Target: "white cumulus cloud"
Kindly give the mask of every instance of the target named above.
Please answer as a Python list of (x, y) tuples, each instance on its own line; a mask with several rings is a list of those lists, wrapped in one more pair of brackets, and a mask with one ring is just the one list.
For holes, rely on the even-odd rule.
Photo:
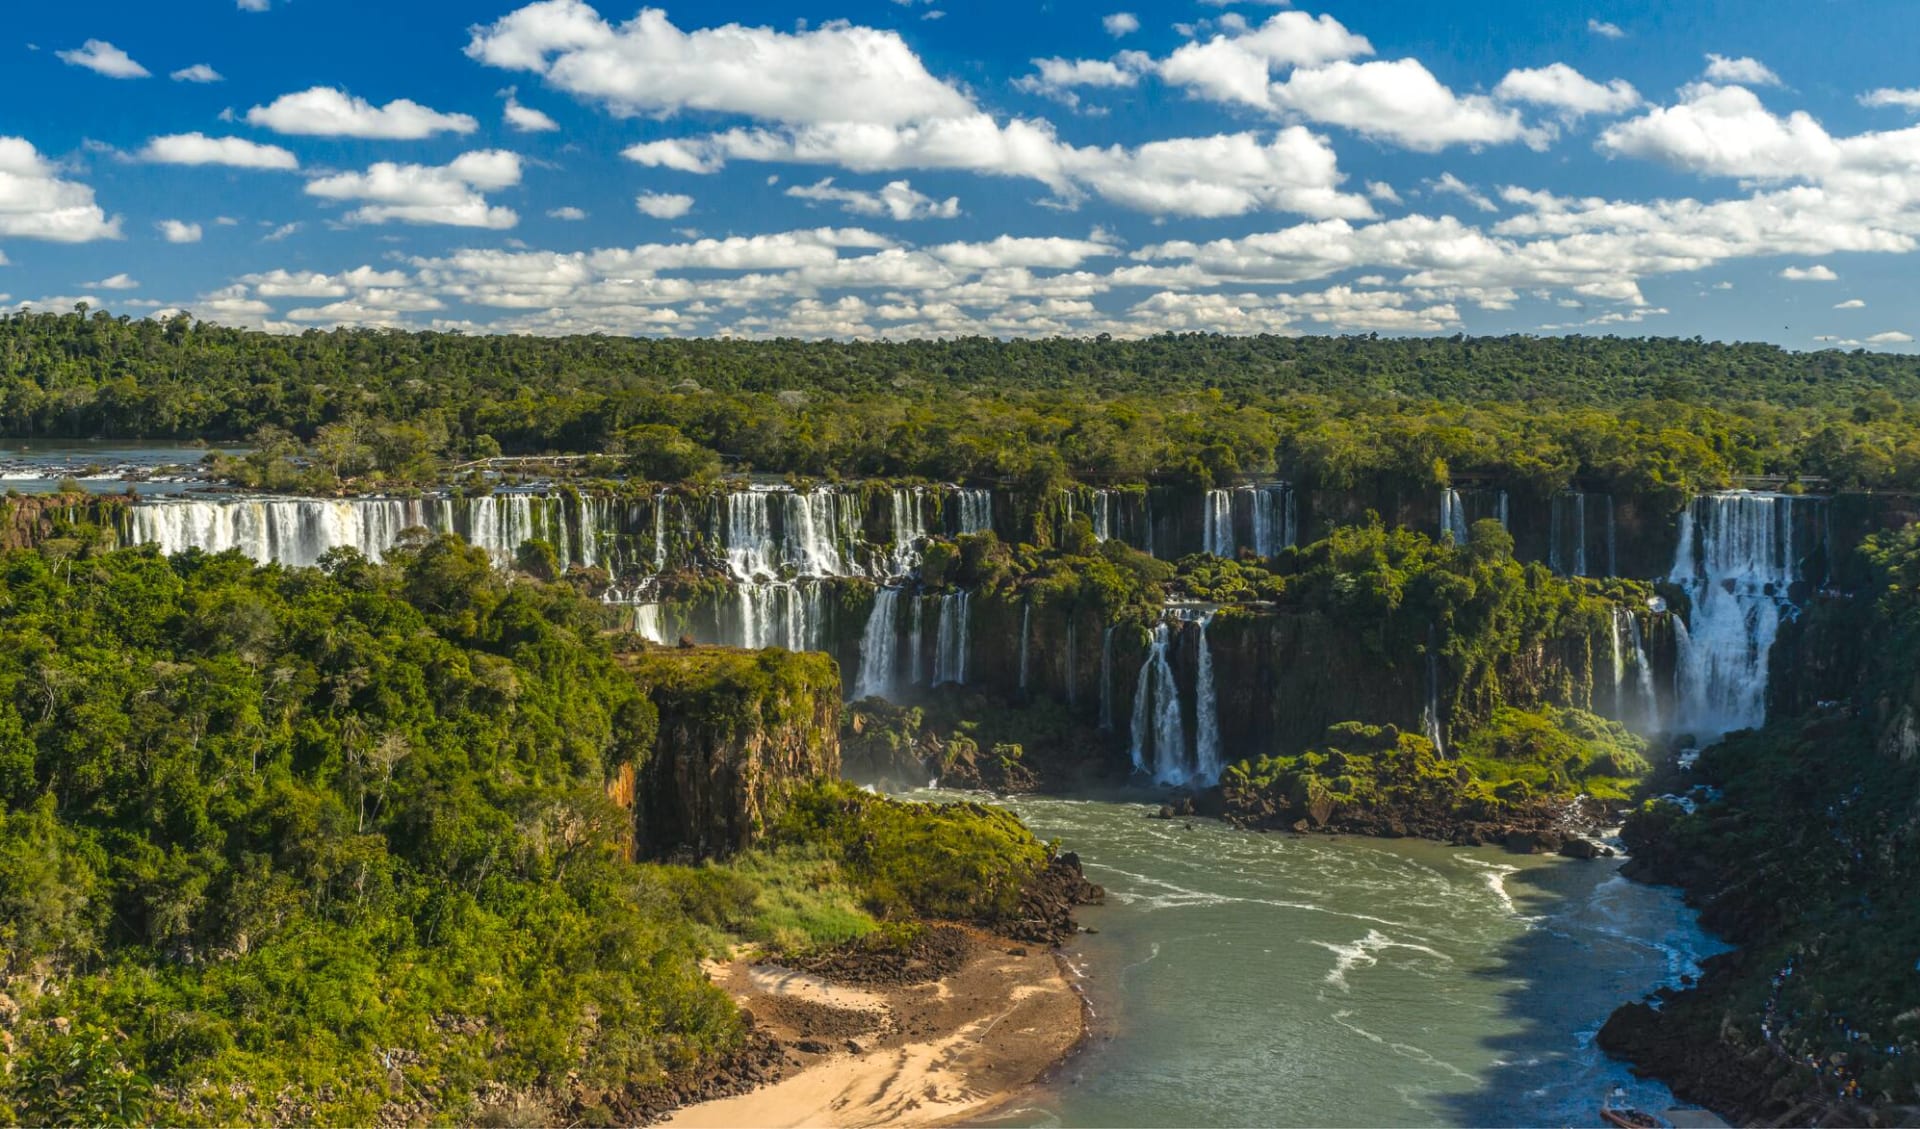
[(166, 219), (156, 222), (156, 227), (166, 242), (177, 244), (197, 243), (201, 240), (203, 232), (200, 224), (174, 219)]
[(220, 82), (224, 80), (223, 76), (208, 64), (198, 63), (171, 72), (170, 78), (175, 81), (182, 81), (203, 84)]
[(137, 154), (140, 159), (155, 163), (189, 165), (219, 165), (241, 168), (295, 170), (300, 164), (293, 153), (281, 147), (236, 137), (209, 137), (199, 132), (153, 137)]
[(81, 48), (57, 51), (56, 56), (70, 65), (78, 66), (111, 78), (128, 79), (149, 77), (150, 72), (130, 57), (126, 52), (106, 41), (89, 38)]
[(1342, 126), (1360, 134), (1390, 141), (1417, 151), (1432, 152), (1455, 145), (1490, 145), (1522, 140), (1537, 146), (1544, 143), (1543, 135), (1528, 129), (1517, 112), (1481, 95), (1459, 95), (1443, 85), (1420, 61), (1409, 59), (1360, 63), (1342, 61), (1315, 68), (1296, 69), (1286, 81), (1272, 85), (1273, 102), (1318, 122)]
[(407, 99), (398, 99), (378, 107), (343, 90), (329, 87), (314, 87), (304, 91), (283, 95), (268, 105), (252, 107), (244, 117), (248, 123), (288, 135), (357, 137), (370, 139), (417, 140), (443, 132), (466, 134), (477, 129), (477, 122), (470, 115), (442, 113)]
[(1894, 107), (1920, 111), (1920, 88), (1880, 88), (1861, 95), (1858, 99), (1862, 105), (1870, 107)]
[(79, 283), (81, 287), (87, 289), (122, 290), (137, 289), (140, 284), (125, 273), (118, 273), (106, 278), (95, 281)]
[(306, 193), (327, 199), (365, 201), (345, 217), (348, 222), (374, 224), (390, 222), (503, 229), (517, 225), (518, 215), (508, 207), (490, 205), (483, 193), (519, 184), (522, 164), (517, 154), (499, 150), (466, 152), (444, 166), (378, 162), (363, 172), (335, 174), (309, 182)]
[(874, 192), (838, 187), (829, 176), (811, 185), (790, 186), (785, 191), (786, 196), (817, 202), (834, 203), (850, 214), (888, 217), (897, 221), (957, 217), (960, 211), (958, 197), (937, 200), (913, 189), (908, 180), (894, 180)]
[(617, 113), (637, 115), (692, 110), (742, 114), (783, 123), (857, 122), (895, 124), (927, 117), (964, 114), (973, 107), (957, 88), (932, 76), (896, 32), (838, 23), (791, 33), (734, 24), (683, 32), (659, 9), (645, 9), (624, 24), (611, 25), (583, 0), (542, 0), (519, 9), (486, 26), (474, 28), (467, 54), (486, 65), (541, 74), (556, 87), (604, 104)]
[(1789, 267), (1782, 269), (1779, 273), (1780, 278), (1791, 281), (1808, 281), (1829, 282), (1838, 280), (1838, 275), (1825, 265), (1815, 264), (1807, 267)]
[(1496, 98), (1550, 107), (1572, 116), (1592, 114), (1617, 114), (1638, 106), (1642, 100), (1633, 86), (1621, 79), (1614, 79), (1603, 85), (1586, 77), (1567, 64), (1556, 62), (1543, 68), (1511, 70), (1494, 89)]
[(641, 213), (657, 219), (675, 219), (686, 215), (692, 208), (695, 202), (693, 196), (682, 194), (672, 194), (645, 192), (635, 197), (635, 206)]
[(1703, 76), (1711, 82), (1736, 84), (1750, 86), (1779, 86), (1782, 82), (1773, 71), (1758, 60), (1751, 57), (1728, 57), (1711, 53), (1706, 56), (1708, 63)]
[(503, 118), (507, 125), (519, 132), (547, 132), (559, 130), (559, 126), (550, 116), (540, 110), (522, 105), (514, 94), (509, 94), (504, 107)]
[(1122, 11), (1108, 14), (1102, 18), (1102, 25), (1108, 34), (1117, 37), (1128, 35), (1139, 30), (1141, 22), (1134, 13)]
[(26, 138), (0, 136), (0, 235), (63, 242), (84, 242), (121, 237), (120, 218), (109, 218), (95, 200), (93, 190), (85, 184), (63, 178)]

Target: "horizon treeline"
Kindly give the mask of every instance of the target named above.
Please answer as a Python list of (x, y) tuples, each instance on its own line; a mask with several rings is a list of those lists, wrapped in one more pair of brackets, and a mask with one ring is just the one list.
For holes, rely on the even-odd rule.
[[(1860, 351), (1797, 353), (1774, 346), (1660, 338), (1571, 337), (1423, 338), (1166, 335), (1148, 338), (871, 342), (471, 336), (448, 332), (339, 330), (283, 336), (175, 318), (140, 321), (81, 311), (0, 316), (0, 435), (52, 438), (197, 439), (269, 450), (248, 486), (426, 484), (459, 460), (496, 454), (593, 453), (619, 457), (621, 472), (657, 480), (701, 479), (727, 469), (833, 478), (898, 477), (1022, 483), (1184, 481), (1205, 485), (1245, 474), (1280, 474), (1312, 486), (1441, 486), (1472, 477), (1543, 495), (1579, 482), (1614, 491), (1679, 495), (1749, 476), (1820, 479), (1839, 489), (1920, 489), (1920, 358)], [(306, 468), (301, 482), (273, 481), (272, 458)]]

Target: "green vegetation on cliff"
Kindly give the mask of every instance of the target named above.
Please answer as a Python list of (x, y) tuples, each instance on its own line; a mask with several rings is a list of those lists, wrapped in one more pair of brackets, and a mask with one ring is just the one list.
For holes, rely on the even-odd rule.
[[(711, 1064), (747, 1037), (738, 1012), (697, 965), (719, 936), (825, 944), (870, 930), (877, 914), (997, 915), (1045, 849), (1003, 815), (885, 806), (817, 784), (771, 817), (778, 832), (761, 852), (696, 869), (633, 863), (635, 787), (676, 750), (662, 734), (728, 731), (747, 745), (773, 719), (800, 733), (820, 720), (764, 704), (817, 691), (829, 741), (839, 704), (831, 663), (819, 656), (662, 651), (623, 669), (603, 635), (602, 608), (562, 586), (510, 581), (455, 538), (411, 541), (379, 566), (342, 551), (317, 570), (259, 569), (236, 555), (160, 557), (151, 551), (0, 553), (0, 1036), (9, 1070), (0, 1074), (0, 1124), (474, 1121), (502, 1100), (557, 1121), (607, 1120), (630, 1094)], [(705, 702), (699, 717), (677, 714), (681, 702)]]
[(1618, 725), (1582, 711), (1550, 708), (1536, 714), (1504, 707), (1451, 757), (1444, 756), (1423, 736), (1355, 722), (1329, 727), (1323, 745), (1293, 756), (1266, 756), (1227, 767), (1221, 782), (1228, 818), (1251, 826), (1283, 826), (1463, 840), (1504, 835), (1509, 828), (1549, 829), (1566, 803), (1583, 794), (1601, 800), (1620, 800), (1647, 770), (1643, 743)]

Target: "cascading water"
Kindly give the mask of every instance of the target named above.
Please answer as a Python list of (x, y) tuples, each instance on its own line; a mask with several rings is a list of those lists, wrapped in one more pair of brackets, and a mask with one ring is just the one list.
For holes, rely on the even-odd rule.
[[(1616, 606), (1612, 610), (1611, 644), (1613, 696), (1613, 719), (1639, 732), (1651, 734), (1659, 731), (1659, 706), (1655, 694), (1650, 660), (1645, 650), (1637, 616), (1627, 609)], [(1628, 675), (1631, 669), (1633, 698), (1630, 703)]]
[(1443, 532), (1451, 535), (1456, 546), (1465, 546), (1469, 539), (1469, 526), (1460, 496), (1455, 489), (1447, 488), (1441, 493), (1440, 527)]
[(992, 529), (992, 498), (990, 490), (974, 488), (961, 488), (956, 491), (959, 518), (956, 532), (963, 535), (985, 532)]
[(666, 510), (668, 495), (664, 492), (654, 494), (654, 500), (652, 527), (653, 541), (652, 552), (653, 572), (656, 576), (665, 571), (668, 551), (666, 529)]
[(1443, 757), (1446, 753), (1440, 704), (1440, 684), (1438, 650), (1434, 628), (1430, 623), (1426, 651), (1426, 685), (1425, 702), (1422, 713), (1422, 725), (1424, 734)]
[(1621, 607), (1615, 606), (1610, 609), (1611, 613), (1610, 627), (1611, 663), (1614, 719), (1624, 721), (1625, 714), (1624, 701), (1624, 691), (1626, 672), (1626, 663), (1623, 648), (1624, 627), (1621, 621), (1628, 616)]
[(884, 697), (891, 691), (897, 663), (897, 608), (901, 592), (900, 588), (882, 587), (875, 591), (875, 599), (866, 624), (860, 646), (860, 666), (855, 682), (854, 698)]
[(809, 577), (835, 577), (860, 574), (858, 569), (849, 567), (840, 550), (842, 527), (841, 513), (843, 496), (834, 491), (818, 490), (802, 494), (790, 493), (783, 496), (786, 538), (792, 549), (792, 564), (799, 575)]
[(913, 685), (922, 685), (925, 679), (924, 656), (924, 597), (917, 594), (912, 598), (910, 618), (911, 681)]
[(941, 595), (936, 634), (934, 685), (954, 684), (965, 685), (968, 681), (970, 652), (970, 593), (964, 589)]
[(779, 576), (778, 545), (774, 539), (768, 491), (731, 492), (723, 497), (724, 521), (722, 543), (730, 575), (737, 581), (772, 580)]
[(1172, 634), (1166, 622), (1155, 625), (1151, 645), (1138, 677), (1132, 722), (1132, 757), (1136, 771), (1151, 771), (1156, 782), (1164, 784), (1180, 784), (1188, 780), (1187, 749), (1177, 684), (1169, 655)]
[(1099, 489), (1093, 492), (1093, 503), (1090, 509), (1090, 518), (1094, 535), (1097, 541), (1104, 542), (1112, 536), (1113, 523), (1112, 518), (1113, 490)]
[(1030, 662), (1030, 639), (1032, 603), (1030, 598), (1023, 602), (1019, 644), (1018, 689), (1024, 695), (1028, 689)]
[(1235, 557), (1241, 547), (1238, 530), (1243, 527), (1252, 535), (1248, 546), (1257, 556), (1270, 557), (1296, 542), (1294, 494), (1287, 483), (1265, 483), (1224, 489), (1211, 489), (1206, 492), (1203, 516), (1203, 549), (1217, 557), (1229, 558)]
[(1642, 712), (1641, 726), (1645, 733), (1660, 733), (1660, 707), (1654, 686), (1652, 666), (1645, 648), (1637, 616), (1629, 614), (1627, 618), (1628, 633), (1635, 665)]
[(1289, 485), (1282, 483), (1271, 483), (1248, 488), (1255, 553), (1263, 558), (1272, 556), (1294, 543), (1294, 496)]
[(558, 495), (501, 493), (475, 497), (300, 499), (229, 498), (214, 500), (159, 500), (132, 505), (126, 517), (129, 543), (154, 543), (167, 555), (195, 548), (208, 552), (236, 550), (258, 562), (309, 568), (334, 548), (351, 548), (376, 561), (397, 544), (403, 531), (417, 526), (435, 534), (458, 533), (502, 564), (510, 564), (521, 544), (532, 539), (548, 540), (565, 565), (605, 565), (603, 530), (582, 530), (582, 524), (612, 522), (612, 513), (606, 502), (583, 500), (570, 516), (568, 499)]
[(1203, 547), (1206, 552), (1220, 558), (1231, 558), (1236, 555), (1231, 491), (1223, 489), (1210, 489), (1206, 491), (1203, 531)]
[(661, 605), (655, 604), (634, 605), (632, 624), (634, 632), (651, 642), (663, 645), (667, 643)]
[(1218, 782), (1222, 769), (1217, 703), (1214, 680), (1213, 662), (1207, 633), (1212, 616), (1209, 612), (1199, 619), (1195, 719), (1196, 733), (1194, 778), (1200, 783), (1211, 785)]
[(1669, 580), (1689, 592), (1692, 610), (1676, 679), (1677, 725), (1706, 740), (1764, 722), (1770, 650), (1782, 618), (1796, 613), (1787, 592), (1801, 570), (1794, 548), (1795, 505), (1818, 504), (1789, 495), (1730, 492), (1700, 496), (1680, 515), (1678, 548)]
[(920, 560), (920, 546), (927, 535), (924, 516), (924, 492), (919, 488), (894, 488), (890, 498), (890, 520), (893, 543), (889, 559), (891, 576), (902, 577), (910, 574), (918, 567)]
[(824, 585), (816, 583), (745, 582), (734, 585), (734, 623), (723, 625), (722, 643), (752, 649), (780, 647), (795, 651), (824, 649), (826, 625)]
[(1104, 731), (1111, 731), (1113, 726), (1112, 670), (1114, 625), (1108, 624), (1103, 631), (1101, 654), (1100, 685), (1099, 727)]

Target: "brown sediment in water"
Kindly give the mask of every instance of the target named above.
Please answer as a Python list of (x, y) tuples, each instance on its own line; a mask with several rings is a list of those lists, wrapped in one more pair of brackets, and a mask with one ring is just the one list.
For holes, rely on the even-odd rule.
[(1081, 1043), (1086, 1030), (1084, 1002), (1052, 950), (954, 927), (948, 929), (946, 949), (964, 948), (957, 966), (930, 977), (844, 977), (832, 971), (823, 976), (741, 960), (711, 967), (710, 973), (754, 1018), (758, 1031), (779, 1041), (791, 1069), (781, 1079), (746, 1093), (688, 1106), (670, 1115), (664, 1124), (685, 1129), (712, 1126), (886, 1126), (935, 1125), (976, 1118), (1000, 1106), (1046, 1074)]

